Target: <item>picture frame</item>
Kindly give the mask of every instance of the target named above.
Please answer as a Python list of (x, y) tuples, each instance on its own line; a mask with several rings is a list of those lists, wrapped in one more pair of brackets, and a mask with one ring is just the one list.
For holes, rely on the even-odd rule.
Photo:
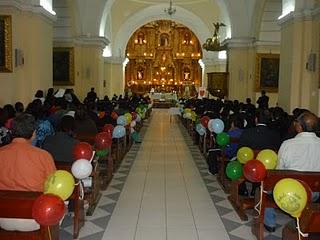
[(13, 70), (12, 57), (12, 17), (9, 15), (0, 15), (0, 72), (12, 72)]
[(72, 47), (54, 47), (53, 50), (53, 85), (55, 86), (59, 86), (63, 85), (66, 86), (70, 86), (74, 85), (75, 72), (74, 61), (74, 48)]
[(264, 90), (270, 92), (278, 92), (279, 78), (280, 56), (280, 54), (262, 54), (258, 53), (256, 59), (256, 88), (255, 86), (256, 91), (259, 91)]

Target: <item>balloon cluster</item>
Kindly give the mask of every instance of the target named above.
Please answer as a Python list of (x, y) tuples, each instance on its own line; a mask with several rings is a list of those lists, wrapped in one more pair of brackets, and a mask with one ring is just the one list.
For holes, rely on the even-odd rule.
[(47, 177), (44, 186), (44, 194), (41, 195), (34, 201), (32, 209), (32, 216), (40, 225), (45, 226), (49, 226), (58, 224), (63, 217), (65, 212), (65, 207), (64, 200), (68, 199), (72, 194), (74, 190), (75, 181), (73, 176), (69, 172), (62, 170), (58, 170), (53, 173)]
[(243, 175), (248, 180), (252, 182), (259, 182), (263, 181), (267, 173), (267, 169), (275, 169), (277, 165), (277, 159), (278, 159), (277, 155), (273, 150), (267, 149), (260, 151), (254, 160), (254, 153), (252, 149), (248, 147), (243, 147), (238, 150), (237, 155), (237, 160), (230, 162), (227, 166), (226, 170), (226, 174), (230, 179), (235, 180), (239, 178)]

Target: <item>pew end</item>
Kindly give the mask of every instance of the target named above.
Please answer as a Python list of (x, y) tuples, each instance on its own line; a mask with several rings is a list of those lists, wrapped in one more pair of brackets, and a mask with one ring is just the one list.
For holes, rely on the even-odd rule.
[[(0, 190), (0, 218), (17, 218), (32, 219), (32, 207), (33, 203), (37, 197), (43, 193), (37, 192), (13, 191), (8, 191)], [(59, 240), (60, 229), (59, 225), (55, 225), (50, 227), (44, 226), (40, 226), (39, 230), (27, 232), (13, 231), (7, 231), (0, 228), (0, 239), (5, 240)]]

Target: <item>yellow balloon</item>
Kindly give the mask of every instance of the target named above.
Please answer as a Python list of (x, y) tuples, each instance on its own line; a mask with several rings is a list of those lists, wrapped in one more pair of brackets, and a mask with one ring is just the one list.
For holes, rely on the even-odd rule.
[(281, 209), (289, 214), (295, 218), (300, 217), (301, 213), (304, 209), (306, 205), (308, 197), (307, 192), (303, 185), (298, 181), (294, 179), (290, 178), (286, 178), (281, 180), (276, 184), (273, 192), (273, 196), (276, 203), (279, 207)]
[(45, 182), (44, 189), (44, 193), (46, 194), (50, 193), (56, 195), (60, 197), (64, 200), (68, 199), (72, 194), (73, 192), (75, 183), (74, 178), (70, 172), (63, 170), (58, 170), (48, 176)]
[(189, 108), (185, 108), (184, 111), (186, 113), (191, 113), (192, 110)]
[(261, 161), (267, 169), (275, 169), (277, 165), (278, 157), (276, 153), (273, 150), (267, 149), (260, 151), (258, 155), (257, 156), (257, 160)]
[(237, 158), (240, 163), (244, 164), (250, 160), (252, 160), (254, 157), (254, 153), (252, 149), (248, 147), (242, 147), (238, 150), (237, 154)]
[(129, 113), (125, 113), (124, 115), (127, 121), (127, 124), (130, 124), (132, 120), (132, 115)]
[(194, 123), (196, 120), (197, 115), (196, 114), (193, 110), (191, 113), (191, 118)]

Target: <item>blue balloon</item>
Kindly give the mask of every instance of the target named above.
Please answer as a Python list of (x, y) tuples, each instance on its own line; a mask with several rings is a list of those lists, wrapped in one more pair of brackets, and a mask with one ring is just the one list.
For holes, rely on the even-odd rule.
[(199, 134), (199, 135), (203, 136), (206, 132), (206, 128), (203, 126), (201, 125), (203, 124), (197, 124), (196, 126), (196, 130)]
[(125, 116), (123, 115), (122, 115), (118, 117), (117, 120), (117, 124), (122, 126), (126, 126), (127, 125), (127, 121)]
[(121, 138), (125, 136), (126, 134), (126, 130), (123, 126), (119, 125), (118, 125), (114, 128), (112, 136), (114, 138)]
[(220, 119), (214, 119), (211, 124), (210, 129), (213, 129), (213, 133), (214, 132), (217, 134), (222, 133), (224, 129), (224, 122)]

